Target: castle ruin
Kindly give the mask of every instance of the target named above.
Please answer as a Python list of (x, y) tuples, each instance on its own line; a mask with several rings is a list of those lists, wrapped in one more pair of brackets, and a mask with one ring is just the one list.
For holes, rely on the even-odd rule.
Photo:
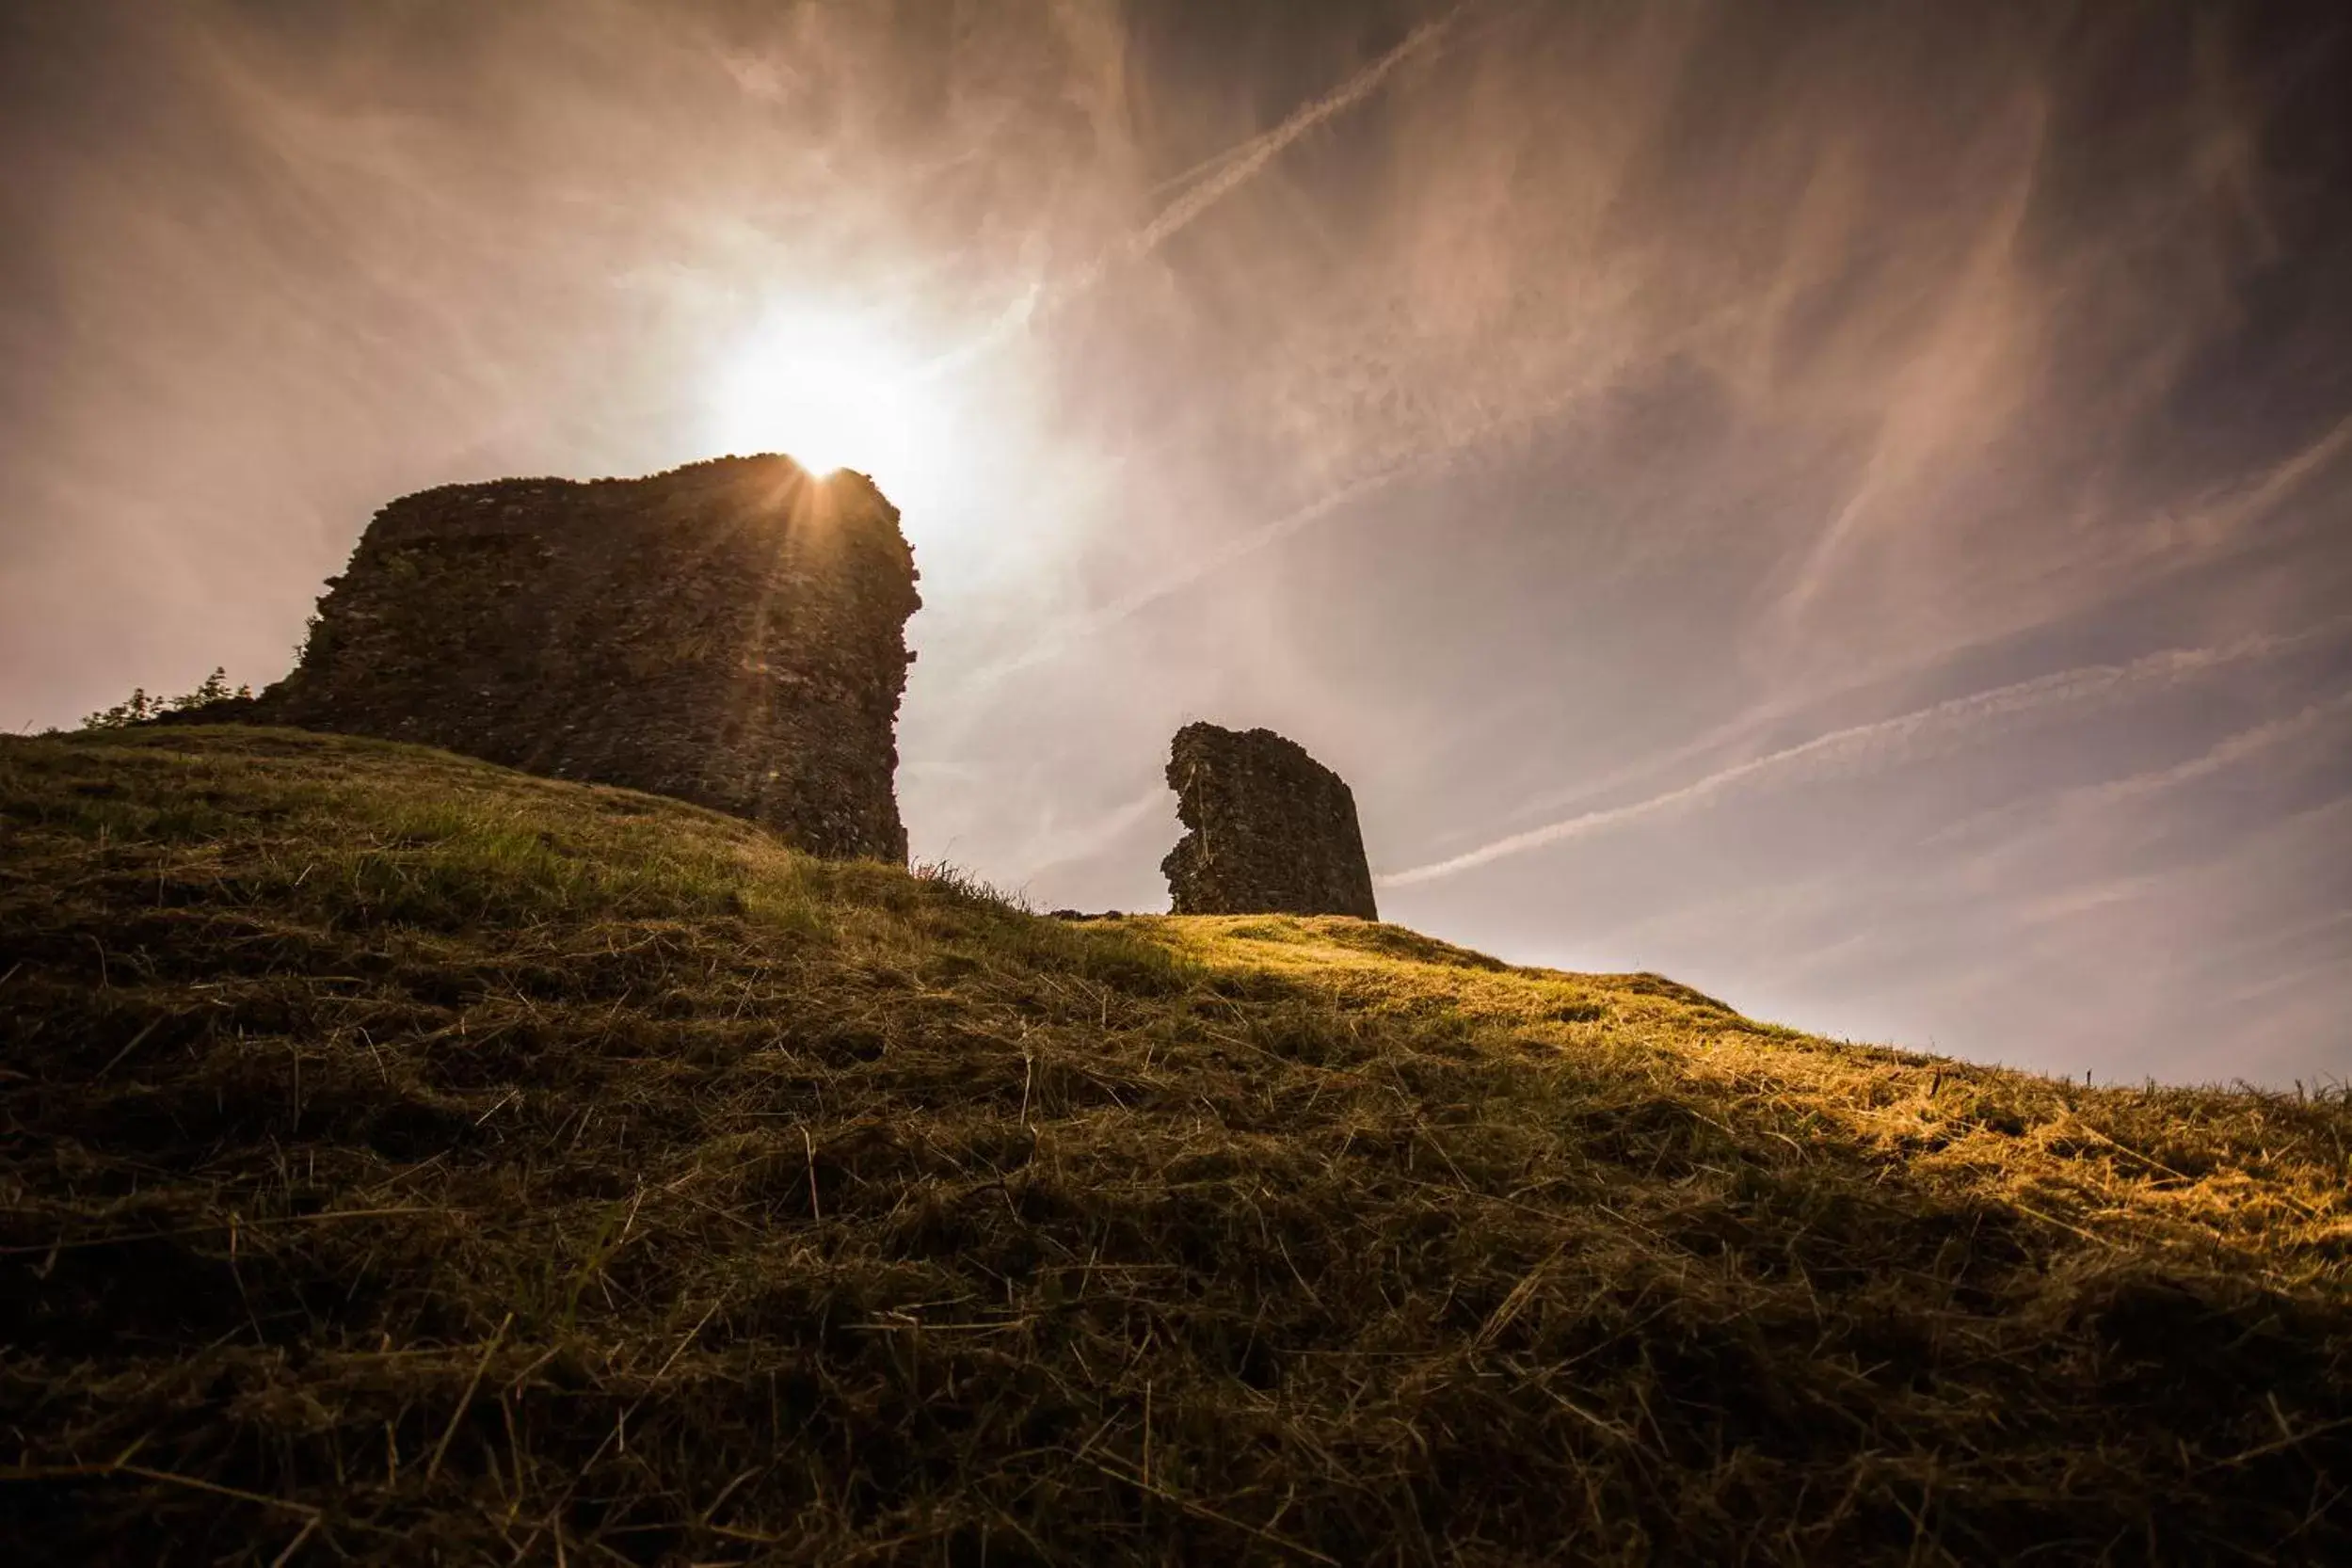
[(895, 721), (910, 661), (903, 627), (920, 601), (898, 512), (865, 476), (845, 471), (819, 479), (783, 456), (713, 459), (642, 479), (504, 481), (438, 488), (392, 503), (372, 520), (343, 576), (331, 580), (297, 669), (252, 705), (263, 721), (422, 743), (550, 776), (629, 787), (694, 802), (765, 824), (793, 845), (822, 856), (905, 860), (907, 842), (894, 794)]
[(1162, 862), (1176, 914), (1279, 913), (1378, 918), (1353, 798), (1347, 783), (1292, 742), (1266, 728), (1237, 731), (1195, 722), (1180, 729), (1173, 739), (1167, 776), (1188, 831)]

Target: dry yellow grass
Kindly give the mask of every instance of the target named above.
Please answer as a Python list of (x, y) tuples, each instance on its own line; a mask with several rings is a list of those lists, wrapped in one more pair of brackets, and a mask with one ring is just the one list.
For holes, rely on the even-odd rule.
[(951, 875), (810, 862), (728, 818), (621, 792), (548, 783), (432, 752), (281, 731), (167, 728), (0, 743), (0, 1295), (1, 1547), (12, 1560), (718, 1561), (2322, 1561), (2352, 1559), (2352, 1224), (2345, 1099), (2184, 1088), (2099, 1089), (1793, 1034), (1656, 977), (1520, 970), (1389, 926), (1263, 918), (1043, 920)]

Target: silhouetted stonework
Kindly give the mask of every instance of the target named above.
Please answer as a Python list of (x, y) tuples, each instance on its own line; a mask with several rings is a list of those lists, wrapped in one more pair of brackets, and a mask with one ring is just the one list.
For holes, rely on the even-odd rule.
[(1167, 776), (1188, 831), (1162, 862), (1177, 914), (1286, 913), (1378, 918), (1352, 795), (1345, 781), (1293, 743), (1263, 728), (1241, 732), (1195, 722), (1175, 735)]
[(865, 477), (845, 472), (819, 481), (782, 456), (714, 460), (636, 480), (534, 479), (444, 487), (393, 502), (373, 520), (343, 577), (332, 580), (298, 669), (255, 703), (261, 720), (428, 744), (552, 776), (621, 785), (696, 802), (767, 824), (790, 841), (819, 856), (904, 860), (907, 843), (894, 796), (895, 719), (907, 673), (903, 624), (920, 604), (912, 558), (894, 508)]

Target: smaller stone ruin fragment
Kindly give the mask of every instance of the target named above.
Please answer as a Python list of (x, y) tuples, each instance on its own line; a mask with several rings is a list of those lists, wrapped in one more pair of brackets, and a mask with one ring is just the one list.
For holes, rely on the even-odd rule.
[(1176, 914), (1276, 913), (1378, 918), (1353, 798), (1347, 783), (1291, 741), (1262, 728), (1240, 732), (1195, 722), (1176, 733), (1167, 776), (1188, 831), (1162, 862)]

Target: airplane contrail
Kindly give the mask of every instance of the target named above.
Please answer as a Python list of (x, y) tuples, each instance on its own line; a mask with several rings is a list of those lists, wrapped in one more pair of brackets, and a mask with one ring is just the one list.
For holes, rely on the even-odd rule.
[(1309, 131), (1369, 98), (1400, 65), (1440, 41), (1463, 9), (1459, 8), (1416, 28), (1395, 47), (1320, 97), (1293, 111), (1277, 125), (1225, 149), (1156, 187), (1183, 186), (1181, 193), (1076, 274), (1056, 286), (1035, 283), (975, 338), (940, 355), (916, 374), (926, 378), (958, 369), (998, 348), (1029, 325), (1098, 284), (1116, 264), (1143, 258), (1256, 176), (1279, 154)]
[(1297, 110), (1273, 128), (1241, 143), (1213, 161), (1215, 170), (1168, 204), (1154, 219), (1129, 236), (1122, 250), (1130, 259), (1147, 253), (1259, 172), (1270, 161), (1308, 131), (1368, 98), (1400, 65), (1437, 41), (1454, 22), (1458, 10), (1416, 28), (1398, 45), (1323, 97)]
[(2308, 704), (2293, 713), (2230, 733), (2199, 756), (2178, 763), (2068, 792), (2065, 800), (2094, 808), (2150, 795), (2205, 778), (2280, 745), (2304, 738), (2352, 709), (2352, 690)]
[(1643, 800), (1583, 813), (1503, 838), (1448, 858), (1374, 878), (1377, 887), (1394, 888), (1432, 881), (1532, 850), (1591, 835), (1714, 797), (1762, 775), (1839, 760), (1880, 757), (1923, 737), (1961, 734), (1987, 722), (2102, 697), (2122, 688), (2168, 683), (2215, 667), (2280, 654), (2328, 638), (2352, 626), (2352, 615), (2288, 634), (2250, 636), (2221, 647), (2161, 650), (2123, 664), (2079, 666), (1934, 704), (1907, 713), (1834, 730), (1790, 747), (1739, 763)]
[(1182, 189), (1211, 171), (1223, 169), (1240, 158), (1256, 156), (1259, 164), (1309, 128), (1350, 106), (1370, 93), (1396, 66), (1452, 26), (1463, 7), (1458, 6), (1445, 16), (1421, 25), (1392, 50), (1320, 98), (1294, 111), (1280, 125), (1223, 149), (1151, 187), (1149, 195)]

